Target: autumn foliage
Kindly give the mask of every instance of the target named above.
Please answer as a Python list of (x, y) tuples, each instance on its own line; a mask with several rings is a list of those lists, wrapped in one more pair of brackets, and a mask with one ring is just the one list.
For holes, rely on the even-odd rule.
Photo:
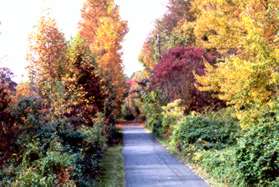
[[(218, 97), (234, 107), (243, 128), (247, 128), (268, 110), (272, 110), (273, 106), (278, 94), (277, 82), (278, 70), (277, 72), (278, 62), (278, 28), (279, 20), (275, 10), (278, 10), (278, 2), (274, 1), (249, 1), (233, 3), (225, 2), (216, 2), (214, 7), (207, 6), (211, 2), (204, 1), (197, 6), (197, 10), (202, 15), (197, 21), (197, 25), (195, 30), (198, 40), (204, 33), (208, 33), (207, 40), (199, 40), (198, 43), (204, 47), (218, 49), (223, 55), (224, 63), (217, 64), (217, 68), (209, 66), (207, 68), (207, 76), (198, 78), (201, 85), (200, 89), (206, 91), (214, 91), (218, 93)], [(223, 16), (217, 16), (217, 13), (222, 13)], [(204, 7), (208, 7), (206, 12)], [(203, 17), (206, 17), (207, 23)], [(211, 30), (211, 34), (207, 31)]]
[[(121, 55), (121, 42), (127, 30), (126, 22), (122, 21), (119, 15), (118, 8), (113, 1), (97, 1), (87, 0), (81, 13), (80, 31), (69, 42), (64, 38), (64, 34), (59, 29), (55, 20), (47, 16), (41, 17), (37, 26), (29, 39), (29, 49), (27, 54), (29, 78), (27, 82), (21, 83), (17, 86), (12, 80), (12, 73), (7, 69), (0, 69), (0, 133), (1, 137), (0, 150), (0, 186), (81, 186), (94, 186), (97, 180), (103, 173), (100, 163), (107, 146), (117, 141), (115, 123), (116, 115), (120, 113), (121, 106), (126, 90), (126, 84), (123, 73)], [(6, 168), (10, 168), (8, 172)]]
[[(113, 99), (115, 106), (118, 110), (120, 109), (124, 93), (125, 93), (125, 79), (123, 75), (123, 67), (121, 59), (121, 55), (120, 51), (121, 47), (121, 43), (127, 31), (127, 26), (126, 22), (122, 21), (119, 14), (119, 8), (115, 4), (113, 0), (107, 0), (103, 1), (97, 0), (87, 0), (82, 11), (82, 19), (80, 23), (80, 34), (82, 38), (84, 38), (92, 53), (96, 55), (96, 62), (100, 68), (102, 76), (110, 82), (111, 81), (115, 94)], [(113, 112), (117, 115), (117, 109)]]
[(154, 68), (152, 78), (151, 76), (152, 87), (159, 89), (162, 94), (167, 100), (167, 102), (171, 102), (178, 99), (182, 99), (183, 103), (185, 107), (186, 111), (201, 111), (203, 107), (212, 105), (217, 105), (222, 104), (217, 100), (212, 98), (209, 93), (205, 93), (200, 91), (195, 87), (197, 83), (195, 78), (195, 74), (200, 75), (204, 75), (205, 71), (204, 70), (204, 62), (206, 62), (213, 65), (216, 61), (218, 54), (211, 53), (199, 48), (189, 48), (180, 47), (171, 49), (164, 55), (162, 57), (160, 61)]
[[(278, 186), (278, 157), (279, 153), (278, 138), (278, 100), (279, 34), (278, 0), (170, 0), (167, 14), (157, 21), (154, 29), (147, 38), (143, 46), (139, 59), (145, 67), (148, 76), (143, 82), (138, 84), (141, 98), (142, 113), (146, 118), (146, 126), (152, 130), (155, 135), (167, 139), (171, 146), (195, 164), (197, 164), (224, 186)], [(182, 108), (186, 109), (183, 115), (179, 112)]]
[(66, 42), (63, 33), (60, 32), (54, 20), (49, 18), (42, 17), (38, 25), (37, 30), (30, 38), (30, 49), (27, 57), (30, 62), (29, 71), (31, 86), (37, 88), (37, 93), (45, 100), (45, 104), (49, 105), (49, 109), (51, 109), (54, 115), (62, 115), (63, 112), (61, 107), (63, 100), (63, 94), (61, 90), (62, 84), (62, 78), (64, 71), (66, 56)]
[[(9, 69), (5, 68), (0, 68), (0, 120), (0, 137), (1, 141), (0, 146), (0, 152), (5, 151), (10, 149), (10, 145), (14, 140), (16, 131), (16, 127), (14, 125), (14, 119), (11, 114), (11, 110), (10, 106), (12, 102), (16, 89), (16, 83), (12, 81), (12, 73)], [(0, 165), (2, 161), (2, 158), (0, 158)]]
[[(214, 97), (218, 97), (229, 105), (233, 106), (236, 112), (238, 118), (241, 122), (243, 127), (247, 127), (251, 123), (263, 115), (265, 110), (272, 110), (274, 100), (277, 96), (276, 82), (278, 61), (278, 17), (276, 11), (278, 8), (278, 2), (274, 1), (235, 1), (195, 0), (185, 2), (177, 0), (169, 2), (169, 10), (163, 18), (158, 21), (154, 30), (150, 35), (144, 45), (140, 59), (144, 65), (148, 67), (151, 73), (156, 64), (160, 64), (163, 52), (181, 46), (196, 46), (207, 51), (215, 51), (219, 54), (218, 61), (215, 65), (205, 62), (205, 74), (201, 76), (197, 74), (196, 78), (199, 82), (196, 85), (201, 92), (209, 92), (214, 93)], [(179, 10), (188, 10), (181, 14)], [(154, 56), (157, 50), (161, 53)], [(170, 20), (167, 16), (171, 16)]]
[(104, 108), (105, 91), (103, 87), (106, 86), (102, 83), (94, 57), (90, 50), (83, 39), (78, 36), (71, 41), (67, 54), (68, 58), (68, 64), (66, 68), (65, 68), (67, 73), (63, 77), (63, 82), (65, 86), (65, 114), (70, 117), (73, 116), (81, 116), (80, 121), (76, 121), (75, 123), (83, 123), (91, 126), (93, 125), (92, 114), (95, 114), (99, 112), (103, 112)]

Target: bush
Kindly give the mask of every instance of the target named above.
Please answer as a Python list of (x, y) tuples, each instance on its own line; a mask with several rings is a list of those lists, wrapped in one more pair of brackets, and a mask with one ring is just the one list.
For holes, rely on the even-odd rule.
[(279, 179), (279, 123), (275, 121), (271, 120), (271, 121), (262, 120), (259, 124), (253, 125), (244, 135), (239, 141), (236, 153), (236, 162), (237, 168), (240, 172), (242, 181), (245, 181), (248, 185), (269, 186), (275, 185), (274, 186), (278, 185)]
[[(197, 163), (219, 182), (220, 182), (234, 186), (278, 186), (279, 182), (279, 138), (279, 123), (274, 119), (269, 116), (264, 117), (260, 123), (255, 124), (250, 128), (242, 132), (240, 137), (235, 145), (219, 150), (195, 151), (192, 155), (191, 160)], [(191, 149), (192, 145), (189, 146)]]
[(27, 147), (31, 147), (24, 155), (23, 160), (21, 164), (18, 168), (17, 176), (13, 185), (18, 186), (22, 185), (25, 186), (51, 186), (55, 185), (71, 183), (70, 178), (70, 173), (72, 169), (71, 166), (74, 164), (75, 156), (76, 155), (63, 152), (62, 145), (57, 142), (52, 142), (56, 145), (52, 145), (57, 148), (48, 150), (45, 154), (41, 154), (38, 145), (33, 144), (33, 145)]
[(50, 121), (42, 120), (44, 119), (40, 111), (39, 102), (33, 98), (24, 98), (17, 106), (13, 113), (15, 117), (22, 125), (18, 134), (14, 147), (14, 155), (2, 165), (0, 171), (0, 178), (2, 182), (0, 185), (8, 186), (12, 185), (37, 186), (58, 186), (62, 184), (71, 186), (75, 185), (82, 186), (91, 186), (95, 184), (97, 176), (100, 175), (101, 167), (100, 162), (103, 156), (104, 151), (106, 147), (106, 138), (104, 135), (104, 118), (100, 114), (94, 121), (94, 125), (89, 127), (82, 124), (77, 126), (68, 119), (57, 119)]
[(22, 125), (24, 129), (25, 128), (33, 128), (41, 126), (45, 121), (44, 122), (45, 116), (43, 115), (47, 112), (42, 111), (46, 108), (43, 107), (43, 102), (40, 98), (32, 96), (30, 97), (21, 97), (16, 104), (13, 109), (12, 115), (13, 115), (17, 122), (17, 123)]
[(146, 118), (147, 119), (145, 124), (147, 128), (151, 129), (154, 134), (154, 135), (159, 137), (163, 134), (162, 123), (162, 113), (161, 115), (162, 109), (158, 101), (159, 99), (159, 95), (157, 92), (153, 91), (143, 96), (144, 109), (144, 113)]
[(215, 178), (217, 182), (219, 182), (233, 186), (239, 186), (237, 177), (239, 176), (239, 170), (237, 170), (235, 163), (235, 146), (233, 146), (225, 149), (219, 150), (213, 150), (201, 151), (194, 154), (193, 161), (197, 163), (208, 173), (213, 177)]
[(162, 127), (163, 135), (168, 138), (171, 135), (174, 128), (181, 119), (183, 118), (184, 114), (184, 107), (180, 106), (182, 105), (182, 101), (180, 100), (175, 100), (175, 101), (170, 103), (167, 105), (162, 107), (163, 110), (162, 115)]
[(221, 149), (228, 145), (235, 144), (239, 128), (237, 124), (233, 121), (229, 122), (225, 122), (216, 120), (212, 120), (208, 118), (201, 116), (197, 116), (189, 115), (182, 120), (177, 126), (174, 132), (172, 137), (172, 141), (175, 145), (180, 151), (189, 151), (189, 147), (194, 147), (194, 149), (206, 150), (209, 149)]

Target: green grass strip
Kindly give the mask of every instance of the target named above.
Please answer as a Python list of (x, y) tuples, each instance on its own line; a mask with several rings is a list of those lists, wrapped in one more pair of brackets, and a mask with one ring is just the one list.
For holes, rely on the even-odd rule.
[(104, 187), (124, 187), (125, 174), (124, 173), (124, 162), (122, 152), (122, 146), (120, 145), (116, 145), (118, 146), (109, 147), (107, 151), (106, 152), (101, 164), (103, 169), (104, 169), (104, 175), (100, 178), (98, 183), (97, 186)]

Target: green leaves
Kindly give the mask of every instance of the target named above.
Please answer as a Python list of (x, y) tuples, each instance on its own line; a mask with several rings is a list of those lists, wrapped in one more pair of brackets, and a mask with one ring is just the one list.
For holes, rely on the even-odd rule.
[(272, 121), (263, 121), (258, 124), (251, 127), (239, 141), (236, 153), (236, 166), (240, 171), (242, 180), (249, 185), (255, 184), (259, 184), (259, 186), (264, 186), (269, 185), (279, 177), (278, 170), (279, 172), (279, 162), (278, 164), (279, 156), (279, 129), (278, 122)]

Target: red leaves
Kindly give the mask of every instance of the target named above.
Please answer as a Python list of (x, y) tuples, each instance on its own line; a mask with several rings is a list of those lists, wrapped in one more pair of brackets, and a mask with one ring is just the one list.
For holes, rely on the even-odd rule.
[[(16, 83), (11, 80), (11, 78), (12, 74), (10, 70), (6, 68), (0, 68), (0, 112), (1, 112), (7, 109), (7, 108), (11, 102), (12, 101), (12, 97), (15, 92)], [(1, 121), (1, 117), (0, 119)]]
[(162, 81), (168, 80), (173, 74), (177, 74), (177, 76), (179, 76), (178, 74), (183, 72), (187, 74), (182, 75), (185, 76), (189, 75), (191, 78), (189, 81), (193, 81), (194, 77), (194, 76), (190, 76), (190, 75), (193, 75), (192, 71), (196, 71), (197, 73), (202, 74), (203, 72), (204, 65), (203, 64), (203, 60), (210, 60), (209, 63), (212, 63), (214, 59), (212, 58), (208, 58), (207, 55), (203, 49), (197, 48), (188, 48), (178, 47), (180, 48), (175, 48), (171, 49), (164, 55), (163, 56), (160, 62), (155, 66), (152, 79), (155, 84), (159, 83)]
[(170, 102), (177, 99), (183, 99), (187, 111), (188, 110), (199, 110), (213, 101), (208, 94), (198, 91), (195, 87), (195, 78), (194, 73), (200, 75), (204, 74), (204, 60), (212, 64), (216, 60), (217, 56), (215, 54), (206, 52), (204, 49), (198, 48), (191, 48), (178, 47), (169, 50), (161, 59), (159, 63), (155, 66), (151, 80), (153, 89), (161, 89), (163, 93)]
[[(12, 98), (15, 92), (16, 83), (11, 80), (11, 78), (12, 74), (10, 70), (6, 68), (0, 68), (0, 151), (7, 151), (7, 150), (14, 139), (14, 136), (16, 132), (16, 129), (14, 125), (15, 122), (13, 117), (11, 116), (11, 112), (9, 108), (11, 106)], [(1, 166), (2, 159), (0, 159), (0, 164)]]

